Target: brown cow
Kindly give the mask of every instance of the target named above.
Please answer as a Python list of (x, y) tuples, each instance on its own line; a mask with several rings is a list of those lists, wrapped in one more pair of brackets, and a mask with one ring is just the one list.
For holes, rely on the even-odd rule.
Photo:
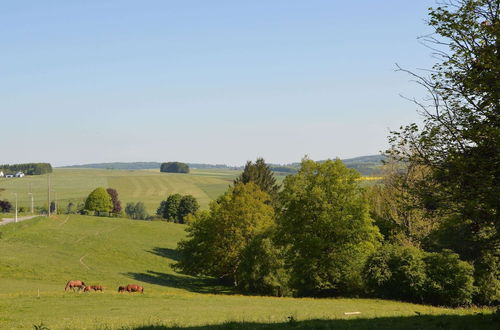
[(143, 287), (135, 284), (130, 284), (125, 287), (121, 286), (118, 288), (118, 292), (120, 292), (120, 293), (125, 291), (130, 292), (139, 292), (143, 293), (144, 289)]

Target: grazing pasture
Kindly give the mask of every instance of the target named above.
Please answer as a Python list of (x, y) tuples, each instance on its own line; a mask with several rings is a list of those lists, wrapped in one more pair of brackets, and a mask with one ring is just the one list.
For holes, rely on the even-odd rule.
[[(217, 286), (212, 279), (185, 276), (174, 271), (170, 265), (178, 258), (175, 249), (177, 242), (184, 237), (184, 225), (161, 222), (136, 221), (126, 219), (60, 215), (50, 218), (42, 217), (0, 227), (0, 329), (25, 329), (42, 324), (51, 329), (174, 329), (187, 327), (187, 329), (328, 329), (333, 328), (386, 329), (390, 327), (414, 329), (467, 328), (495, 329), (492, 309), (449, 309), (390, 301), (366, 299), (303, 299), (247, 296), (237, 294), (227, 287)], [(107, 289), (102, 292), (64, 292), (67, 281), (79, 279), (90, 285), (100, 284)], [(136, 283), (144, 288), (144, 294), (130, 293), (118, 293), (118, 287)], [(360, 312), (360, 314), (346, 315), (351, 312)]]

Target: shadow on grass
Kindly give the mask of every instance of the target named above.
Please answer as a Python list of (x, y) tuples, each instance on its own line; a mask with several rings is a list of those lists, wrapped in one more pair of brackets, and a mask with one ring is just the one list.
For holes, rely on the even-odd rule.
[(149, 270), (145, 273), (135, 273), (131, 272), (122, 274), (138, 281), (152, 284), (184, 289), (192, 292), (218, 294), (233, 294), (234, 292), (228, 287), (222, 285), (216, 280), (212, 278), (198, 277), (193, 277), (174, 274), (169, 274)]
[(479, 314), (474, 315), (428, 315), (404, 317), (389, 317), (366, 319), (361, 318), (332, 320), (318, 320), (296, 321), (291, 318), (288, 322), (280, 323), (265, 323), (233, 322), (215, 325), (185, 327), (156, 325), (136, 327), (127, 329), (144, 330), (217, 330), (284, 329), (360, 329), (372, 330), (375, 329), (448, 329), (466, 329), (470, 330), (475, 329), (498, 329), (498, 325), (500, 321), (497, 316), (490, 314), (485, 315)]
[(147, 251), (148, 252), (154, 254), (158, 256), (164, 257), (170, 259), (174, 261), (179, 261), (180, 259), (179, 253), (174, 249), (156, 247), (151, 250)]

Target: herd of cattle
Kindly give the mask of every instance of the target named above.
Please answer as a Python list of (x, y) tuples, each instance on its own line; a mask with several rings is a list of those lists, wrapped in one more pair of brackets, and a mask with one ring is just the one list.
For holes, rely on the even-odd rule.
[[(74, 291), (76, 290), (80, 291), (83, 290), (84, 292), (97, 291), (103, 291), (104, 287), (100, 285), (93, 285), (87, 286), (83, 281), (77, 280), (71, 280), (69, 281), (68, 281), (65, 287), (65, 291), (70, 290), (70, 289)], [(126, 292), (138, 292), (143, 293), (145, 289), (141, 286), (134, 284), (129, 284), (126, 286), (121, 286), (117, 289), (119, 293)]]

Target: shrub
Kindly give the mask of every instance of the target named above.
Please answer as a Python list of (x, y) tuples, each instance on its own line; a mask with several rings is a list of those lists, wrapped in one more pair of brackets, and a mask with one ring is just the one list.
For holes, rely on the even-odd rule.
[(414, 247), (408, 246), (404, 247), (391, 245), (386, 245), (371, 256), (366, 263), (364, 271), (364, 276), (369, 290), (376, 295), (385, 298), (399, 299), (403, 300), (421, 302), (423, 297), (423, 290), (427, 278), (424, 260), (424, 252)]
[(494, 305), (500, 303), (500, 266), (498, 257), (489, 253), (485, 253), (474, 266), (475, 266), (475, 284), (477, 288), (477, 291), (474, 299), (477, 303), (485, 305)]
[(121, 202), (119, 199), (118, 192), (115, 190), (117, 189), (109, 188), (106, 190), (111, 198), (113, 206), (112, 210), (111, 212), (117, 215), (121, 214), (122, 210)]
[(125, 212), (129, 218), (134, 219), (140, 220), (144, 220), (148, 218), (148, 213), (147, 215), (145, 204), (142, 202), (138, 202), (136, 203), (127, 203), (125, 208)]
[(474, 291), (473, 267), (469, 263), (460, 260), (458, 254), (454, 253), (450, 250), (444, 250), (439, 253), (428, 253), (424, 260), (426, 264), (427, 281), (425, 289), (425, 300), (430, 303), (440, 305), (459, 306), (471, 304)]
[(7, 200), (0, 200), (0, 212), (7, 213), (9, 213), (12, 209), (12, 204)]

